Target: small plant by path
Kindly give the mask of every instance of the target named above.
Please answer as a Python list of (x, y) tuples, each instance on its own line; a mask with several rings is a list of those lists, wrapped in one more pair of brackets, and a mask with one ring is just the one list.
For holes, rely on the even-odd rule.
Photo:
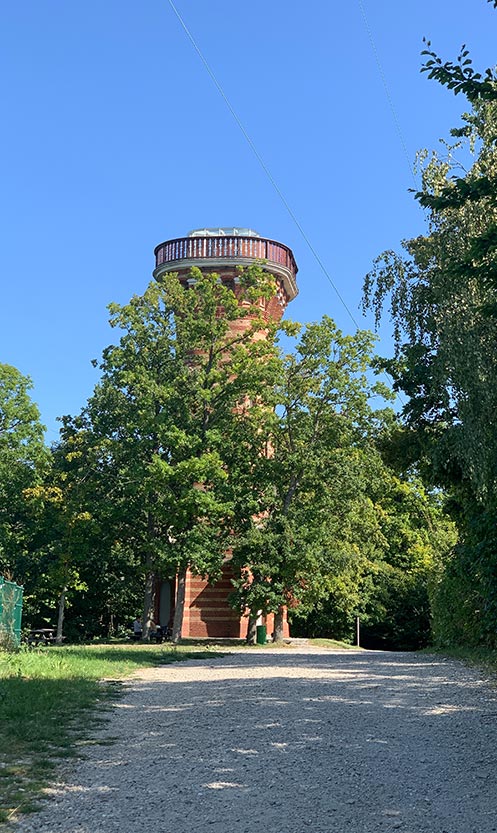
[(0, 825), (14, 818), (19, 811), (25, 813), (36, 809), (39, 794), (51, 781), (55, 767), (65, 757), (74, 756), (83, 751), (90, 730), (105, 719), (104, 712), (119, 695), (120, 681), (139, 668), (189, 659), (215, 656), (215, 651), (197, 649), (186, 646), (165, 646), (105, 644), (86, 646), (74, 646), (22, 649), (16, 653), (0, 652)]

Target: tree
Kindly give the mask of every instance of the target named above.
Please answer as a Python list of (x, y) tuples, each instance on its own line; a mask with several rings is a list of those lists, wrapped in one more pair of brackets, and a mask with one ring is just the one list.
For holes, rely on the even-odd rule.
[(80, 577), (79, 564), (84, 558), (87, 550), (88, 526), (92, 519), (90, 514), (75, 507), (71, 487), (55, 474), (50, 480), (59, 481), (60, 485), (49, 485), (49, 481), (25, 490), (25, 498), (31, 502), (37, 525), (37, 532), (31, 543), (32, 555), (37, 556), (44, 566), (43, 575), (49, 594), (55, 594), (58, 601), (56, 640), (57, 644), (62, 644), (64, 617), (70, 591), (80, 591), (87, 589), (87, 585)]
[[(463, 126), (452, 131), (452, 144), (444, 143), (444, 155), (424, 153), (423, 188), (415, 197), (427, 210), (428, 225), (427, 234), (404, 242), (405, 255), (387, 252), (380, 256), (365, 282), (364, 305), (375, 310), (378, 323), (389, 296), (397, 346), (395, 358), (385, 363), (395, 376), (397, 389), (402, 389), (410, 397), (404, 412), (407, 426), (414, 433), (424, 474), (434, 483), (450, 491), (453, 515), (460, 531), (460, 542), (439, 582), (439, 601), (443, 597), (445, 606), (435, 603), (439, 623), (443, 617), (445, 636), (453, 640), (495, 642), (497, 554), (493, 533), (497, 479), (497, 359), (494, 347), (497, 318), (497, 78), (493, 69), (481, 74), (475, 72), (464, 46), (456, 63), (444, 62), (428, 48), (424, 71), (457, 93), (465, 94), (472, 109), (463, 116)], [(473, 163), (462, 175), (458, 155), (473, 153)], [(459, 613), (466, 610), (466, 625)]]
[(453, 525), (444, 513), (444, 501), (440, 493), (427, 491), (419, 479), (411, 473), (406, 460), (384, 459), (391, 448), (391, 437), (398, 431), (397, 420), (386, 411), (358, 457), (362, 477), (354, 477), (355, 489), (354, 500), (345, 502), (340, 519), (343, 528), (345, 518), (348, 528), (348, 558), (342, 557), (341, 562), (331, 559), (320, 580), (321, 595), (317, 597), (312, 608), (301, 606), (292, 611), (292, 628), (298, 636), (326, 636), (349, 641), (355, 640), (356, 616), (361, 620), (361, 644), (365, 647), (383, 647), (399, 649), (413, 649), (424, 647), (431, 638), (431, 590), (441, 562), (455, 542), (456, 534)]
[(253, 411), (240, 427), (239, 435), (245, 439), (234, 450), (239, 460), (229, 463), (237, 473), (235, 479), (235, 536), (232, 544), (233, 560), (238, 574), (233, 602), (240, 611), (250, 608), (252, 614), (275, 612), (275, 640), (281, 638), (284, 606), (310, 608), (329, 591), (330, 576), (342, 575), (359, 556), (361, 537), (366, 539), (369, 517), (365, 492), (371, 439), (381, 417), (371, 409), (368, 398), (380, 393), (389, 395), (384, 386), (368, 382), (366, 375), (374, 339), (370, 333), (358, 332), (353, 336), (344, 336), (326, 315), (320, 323), (308, 325), (302, 334), (294, 352), (283, 358), (274, 397), (275, 410)]
[(32, 382), (15, 368), (6, 364), (0, 364), (0, 573), (22, 583), (29, 571), (25, 562), (32, 528), (30, 513), (25, 498), (25, 490), (40, 482), (48, 466), (49, 458), (43, 439), (44, 428), (41, 423), (38, 408), (31, 400), (29, 394)]
[(361, 579), (359, 608), (356, 613), (361, 616), (363, 645), (371, 647), (386, 647), (404, 650), (420, 649), (431, 642), (432, 609), (431, 600), (434, 577), (456, 541), (457, 536), (453, 525), (445, 514), (443, 496), (436, 492), (427, 491), (419, 479), (410, 475), (399, 475), (386, 466), (383, 461), (378, 461), (376, 476), (371, 479), (368, 490), (373, 504), (381, 540), (373, 553)]
[(238, 419), (250, 400), (262, 398), (275, 360), (271, 326), (264, 320), (259, 300), (275, 293), (274, 279), (257, 266), (240, 275), (240, 294), (236, 295), (213, 274), (207, 275), (192, 269), (193, 288), (184, 288), (173, 274), (150, 284), (143, 296), (133, 298), (127, 306), (111, 305), (111, 325), (124, 332), (118, 344), (105, 349), (100, 367), (103, 377), (80, 417), (64, 420), (63, 440), (67, 447), (78, 444), (79, 464), (86, 490), (95, 487), (107, 500), (97, 513), (104, 514), (114, 537), (113, 547), (132, 548), (139, 561), (145, 584), (143, 621), (146, 640), (153, 614), (156, 576), (177, 577), (178, 588), (172, 639), (176, 641), (181, 634), (186, 570), (215, 580), (219, 576), (225, 556), (232, 509), (227, 487), (228, 473), (225, 462), (227, 451), (237, 440)]

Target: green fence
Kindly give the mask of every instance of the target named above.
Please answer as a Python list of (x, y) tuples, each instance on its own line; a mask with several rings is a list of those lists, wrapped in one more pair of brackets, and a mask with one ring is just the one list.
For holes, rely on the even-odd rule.
[(15, 583), (6, 580), (0, 576), (0, 648), (12, 649), (18, 646), (20, 642), (21, 632), (22, 604), (23, 588)]

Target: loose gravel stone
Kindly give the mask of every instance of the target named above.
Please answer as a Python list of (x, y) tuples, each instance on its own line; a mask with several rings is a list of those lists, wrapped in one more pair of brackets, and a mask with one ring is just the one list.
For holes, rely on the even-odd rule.
[(170, 833), (253, 833), (254, 828), (269, 833), (385, 833), (397, 829), (405, 833), (489, 833), (496, 830), (497, 693), (492, 683), (459, 663), (433, 656), (404, 653), (335, 651), (302, 646), (280, 650), (239, 651), (211, 661), (199, 660), (145, 670), (127, 682), (124, 695), (95, 739), (114, 738), (112, 745), (90, 745), (84, 759), (65, 766), (39, 813), (20, 819), (14, 833), (132, 833), (144, 829)]

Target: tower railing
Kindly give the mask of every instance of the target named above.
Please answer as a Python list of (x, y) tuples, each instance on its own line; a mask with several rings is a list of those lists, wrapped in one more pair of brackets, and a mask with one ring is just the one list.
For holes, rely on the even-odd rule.
[(268, 239), (256, 237), (232, 236), (225, 236), (185, 237), (173, 239), (160, 244), (155, 248), (156, 268), (165, 264), (185, 260), (242, 260), (246, 259), (261, 260), (277, 264), (289, 270), (295, 278), (297, 271), (297, 266), (291, 250), (286, 246), (278, 242)]

